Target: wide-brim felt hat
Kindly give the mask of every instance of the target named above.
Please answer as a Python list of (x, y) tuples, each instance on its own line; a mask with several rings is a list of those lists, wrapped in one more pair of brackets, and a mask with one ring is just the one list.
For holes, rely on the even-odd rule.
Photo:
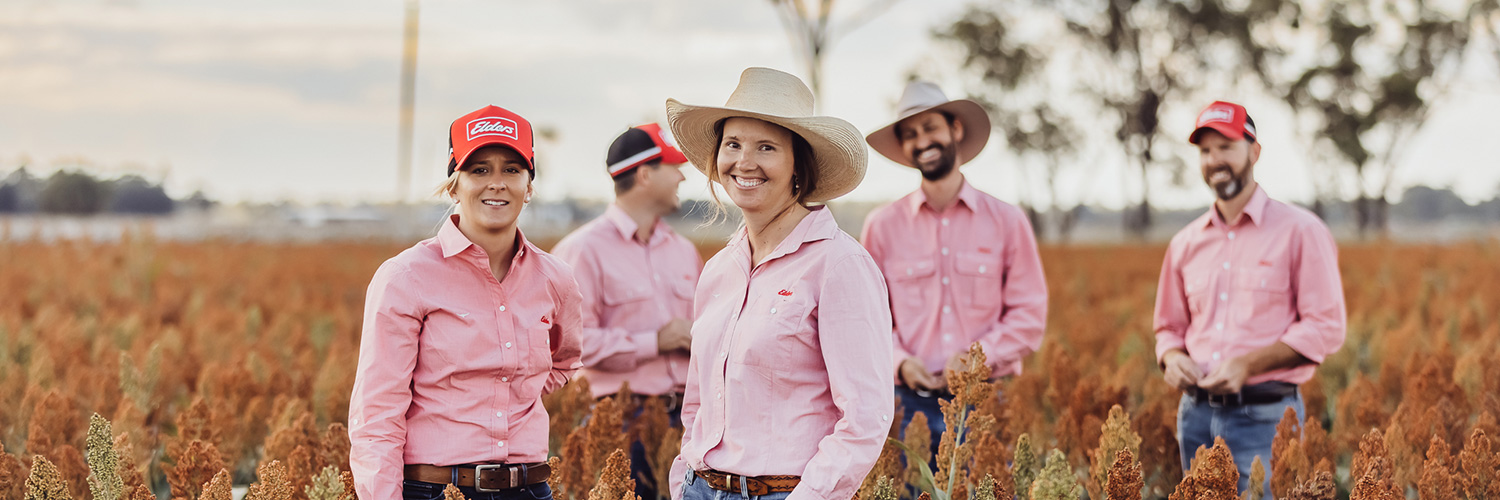
[(887, 125), (869, 134), (865, 141), (880, 154), (895, 162), (908, 167), (916, 168), (914, 160), (902, 150), (900, 139), (896, 132), (896, 125), (907, 118), (928, 111), (940, 111), (951, 115), (964, 127), (964, 135), (957, 147), (957, 164), (962, 165), (973, 159), (982, 151), (990, 137), (991, 125), (989, 115), (979, 103), (968, 99), (949, 100), (938, 86), (930, 82), (914, 81), (907, 85), (897, 106), (898, 118)]
[(734, 117), (754, 118), (781, 126), (802, 137), (811, 146), (815, 164), (811, 170), (816, 177), (815, 188), (805, 196), (808, 202), (826, 202), (848, 193), (860, 184), (866, 172), (867, 154), (858, 129), (849, 122), (835, 117), (814, 115), (814, 98), (807, 86), (795, 76), (774, 69), (753, 67), (743, 71), (738, 85), (723, 106), (702, 106), (685, 104), (674, 99), (667, 99), (666, 108), (669, 126), (680, 150), (694, 166), (712, 178), (709, 170), (715, 168), (719, 137), (714, 128), (722, 121)]

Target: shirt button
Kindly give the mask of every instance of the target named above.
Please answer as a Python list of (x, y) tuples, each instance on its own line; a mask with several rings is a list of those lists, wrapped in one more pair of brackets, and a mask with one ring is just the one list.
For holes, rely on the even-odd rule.
[(882, 422), (886, 422), (889, 421), (890, 417), (889, 415), (882, 415)]
[(504, 412), (497, 412), (495, 416), (503, 418), (504, 416)]
[(1216, 361), (1220, 360), (1221, 356), (1219, 352), (1214, 352), (1212, 355), (1212, 359)]
[(1224, 326), (1222, 322), (1218, 323), (1215, 326), (1217, 330), (1222, 331), (1224, 328)]
[(1224, 262), (1223, 264), (1223, 268), (1226, 270), (1230, 269), (1231, 266), (1229, 262)]
[(944, 217), (941, 221), (941, 224), (944, 226), (948, 226), (949, 224), (949, 219), (945, 218)]
[(942, 278), (941, 281), (943, 285), (948, 285), (950, 281), (948, 277), (947, 278), (946, 276)]
[(947, 247), (943, 247), (942, 249), (941, 247), (941, 254), (946, 256), (947, 255), (949, 254), (949, 250)]
[(947, 341), (951, 341), (952, 339), (952, 335), (947, 333), (946, 333), (942, 335), (942, 340)]
[(912, 268), (908, 267), (906, 270), (906, 272), (907, 276), (911, 276), (913, 273), (913, 272)]
[(986, 266), (982, 265), (977, 269), (980, 274), (984, 274), (986, 272), (987, 268)]
[(947, 314), (951, 313), (951, 307), (947, 305), (944, 305), (942, 309), (943, 313)]
[(503, 447), (505, 446), (505, 442), (504, 441), (500, 441), (496, 443), (498, 447)]
[(774, 307), (770, 309), (770, 313), (772, 314), (776, 314), (776, 307), (775, 309)]
[(497, 309), (501, 312), (505, 312), (506, 310), (506, 306), (502, 305)]
[(510, 342), (506, 342), (504, 345), (504, 347), (508, 348), (512, 347), (512, 343)]
[(1222, 292), (1219, 297), (1221, 302), (1223, 301), (1227, 301), (1228, 296), (1227, 292)]
[(718, 392), (717, 394), (716, 392), (716, 398), (722, 400), (722, 392)]
[(502, 377), (501, 380), (503, 382), (508, 382), (508, 377)]
[(1228, 236), (1229, 239), (1232, 240), (1235, 238), (1235, 233), (1234, 231), (1230, 231), (1227, 236)]

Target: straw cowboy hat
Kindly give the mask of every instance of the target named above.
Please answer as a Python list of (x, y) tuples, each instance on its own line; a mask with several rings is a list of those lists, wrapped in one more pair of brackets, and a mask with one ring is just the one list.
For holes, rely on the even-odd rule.
[(813, 151), (815, 164), (811, 170), (816, 177), (815, 189), (805, 197), (809, 202), (824, 202), (849, 193), (862, 181), (866, 171), (867, 153), (860, 141), (860, 131), (850, 123), (838, 118), (813, 115), (814, 101), (812, 93), (800, 79), (788, 73), (766, 68), (751, 67), (743, 72), (738, 85), (723, 107), (693, 106), (668, 98), (666, 105), (668, 123), (680, 149), (690, 162), (706, 174), (715, 166), (719, 140), (714, 129), (717, 123), (732, 117), (755, 118), (787, 128), (807, 141)]
[(866, 137), (867, 143), (880, 154), (899, 164), (915, 168), (914, 160), (903, 151), (900, 140), (895, 130), (896, 125), (907, 118), (929, 110), (946, 112), (964, 127), (964, 136), (958, 144), (957, 163), (961, 166), (976, 157), (985, 146), (990, 136), (991, 125), (989, 117), (981, 105), (971, 100), (949, 100), (938, 86), (930, 82), (914, 81), (907, 85), (897, 105), (899, 112), (898, 118), (884, 127), (873, 132)]

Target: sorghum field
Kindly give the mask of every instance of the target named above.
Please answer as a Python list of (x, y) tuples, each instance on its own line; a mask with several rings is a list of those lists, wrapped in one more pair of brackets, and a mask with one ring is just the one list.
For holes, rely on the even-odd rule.
[[(262, 500), (353, 498), (346, 471), (349, 445), (344, 422), (355, 366), (364, 288), (377, 265), (402, 247), (368, 244), (273, 245), (228, 243), (176, 244), (137, 237), (122, 243), (0, 243), (0, 499), (230, 499), (231, 486), (249, 486), (247, 497)], [(1341, 249), (1341, 263), (1350, 316), (1348, 342), (1304, 389), (1310, 419), (1284, 419), (1273, 457), (1262, 457), (1276, 498), (1500, 498), (1494, 437), (1500, 434), (1500, 241), (1447, 246), (1351, 245)], [(1173, 435), (1178, 394), (1163, 383), (1153, 357), (1150, 314), (1162, 247), (1053, 247), (1042, 250), (1052, 294), (1048, 341), (1019, 377), (1001, 381), (1002, 403), (975, 373), (955, 377), (953, 385), (974, 410), (953, 406), (949, 429), (964, 421), (967, 439), (909, 433), (905, 443), (920, 451), (934, 438), (942, 442), (937, 471), (906, 470), (897, 445), (888, 446), (860, 498), (898, 498), (913, 484), (937, 498), (1131, 498), (1232, 499), (1237, 475), (1224, 448), (1199, 450), (1193, 470), (1182, 471)], [(546, 399), (552, 414), (552, 445), (562, 465), (552, 484), (560, 500), (633, 498), (622, 455), (621, 414), (632, 410), (610, 400), (595, 404), (577, 382)], [(642, 437), (659, 465), (674, 456), (680, 432), (668, 431), (664, 410), (653, 400), (629, 434)]]

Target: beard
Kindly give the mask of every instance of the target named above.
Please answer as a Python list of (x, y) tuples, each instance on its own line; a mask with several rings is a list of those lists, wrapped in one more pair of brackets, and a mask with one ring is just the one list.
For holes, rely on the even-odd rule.
[[(1225, 162), (1214, 166), (1205, 173), (1204, 180), (1213, 190), (1218, 198), (1225, 201), (1231, 200), (1242, 193), (1247, 183), (1246, 179), (1250, 171), (1248, 152), (1244, 163), (1245, 167), (1237, 175), (1229, 163)], [(1222, 172), (1227, 174), (1227, 178), (1216, 182), (1210, 180), (1216, 175)]]
[[(924, 178), (930, 181), (936, 181), (945, 178), (957, 167), (957, 141), (944, 145), (933, 145), (928, 148), (914, 153), (912, 159), (914, 164)], [(924, 152), (937, 149), (941, 155), (932, 166), (926, 166), (918, 159)]]

